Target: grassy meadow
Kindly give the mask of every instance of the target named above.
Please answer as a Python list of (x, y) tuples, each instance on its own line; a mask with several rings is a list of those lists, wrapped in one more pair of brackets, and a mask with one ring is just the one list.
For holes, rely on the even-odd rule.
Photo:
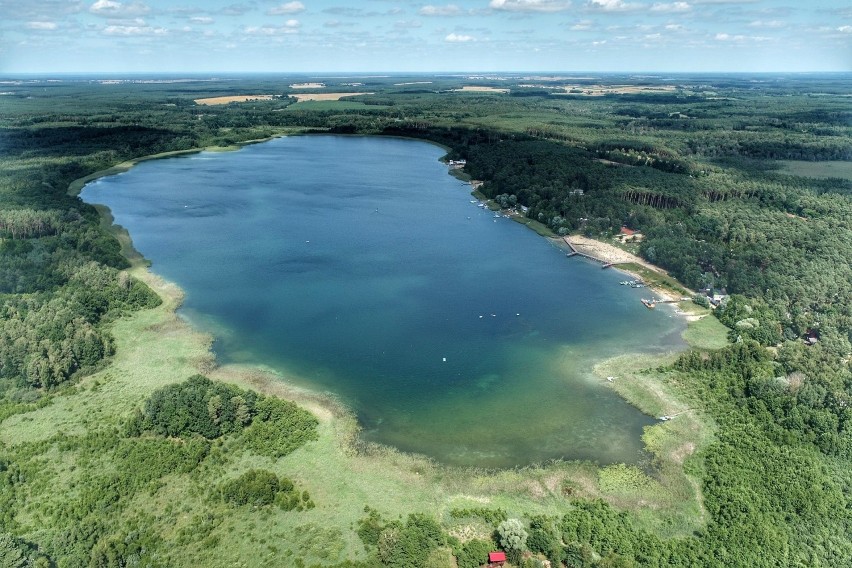
[(846, 180), (852, 180), (852, 162), (848, 161), (823, 161), (783, 160), (777, 162), (778, 172), (801, 177), (821, 179), (822, 178), (836, 178)]

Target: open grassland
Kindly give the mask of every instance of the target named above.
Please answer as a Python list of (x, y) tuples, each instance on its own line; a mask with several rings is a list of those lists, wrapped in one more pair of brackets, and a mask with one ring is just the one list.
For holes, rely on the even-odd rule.
[(779, 167), (778, 172), (798, 176), (818, 179), (823, 178), (837, 178), (847, 180), (852, 180), (852, 161), (816, 161), (787, 160), (775, 162)]
[[(683, 338), (693, 348), (704, 350), (715, 350), (720, 349), (729, 344), (728, 338), (728, 334), (730, 330), (715, 318), (708, 314), (709, 310), (707, 310), (689, 302), (682, 302), (681, 309), (689, 314), (691, 318), (700, 318), (691, 322), (687, 329), (683, 333)], [(692, 310), (689, 304), (695, 306), (696, 310)], [(697, 311), (699, 315), (694, 315)]]

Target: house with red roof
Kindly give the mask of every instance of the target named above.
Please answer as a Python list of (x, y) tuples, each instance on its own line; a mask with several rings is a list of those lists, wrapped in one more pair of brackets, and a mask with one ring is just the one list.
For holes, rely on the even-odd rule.
[(619, 234), (615, 238), (622, 242), (622, 243), (630, 241), (640, 241), (644, 238), (640, 231), (631, 229), (625, 226), (621, 226)]

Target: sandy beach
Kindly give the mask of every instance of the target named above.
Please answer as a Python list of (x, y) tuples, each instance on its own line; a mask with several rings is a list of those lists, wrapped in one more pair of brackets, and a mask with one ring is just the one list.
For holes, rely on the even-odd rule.
[[(667, 272), (661, 268), (650, 263), (639, 257), (610, 244), (587, 237), (576, 235), (563, 237), (564, 242), (583, 254), (591, 256), (604, 262), (615, 264), (614, 268), (641, 279), (641, 275), (635, 274), (628, 269), (623, 268), (617, 265), (628, 263), (635, 264), (665, 276), (669, 276)], [(675, 295), (671, 291), (652, 286), (648, 286), (657, 298), (667, 301), (679, 300), (693, 293), (684, 288), (682, 296)]]

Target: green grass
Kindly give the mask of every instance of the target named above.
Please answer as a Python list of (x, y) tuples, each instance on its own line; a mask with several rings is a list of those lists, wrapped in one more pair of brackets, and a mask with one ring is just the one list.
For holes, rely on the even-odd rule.
[(652, 287), (661, 288), (674, 294), (681, 297), (690, 296), (694, 293), (687, 289), (675, 279), (667, 275), (647, 268), (639, 264), (633, 263), (623, 263), (615, 266), (615, 268), (622, 269), (630, 273), (640, 276), (645, 283)]
[(838, 178), (848, 180), (852, 180), (852, 161), (813, 161), (784, 160), (775, 162), (779, 167), (780, 172), (792, 175), (811, 178)]
[[(700, 448), (705, 447), (714, 438), (715, 426), (709, 418), (698, 413), (684, 402), (674, 374), (661, 371), (659, 366), (673, 362), (675, 354), (662, 359), (651, 355), (627, 354), (600, 363), (595, 368), (595, 374), (601, 378), (613, 377), (613, 381), (605, 383), (635, 406), (650, 416), (671, 418), (646, 427), (642, 437), (646, 450), (653, 456), (654, 474), (649, 476), (634, 467), (611, 466), (599, 472), (600, 489), (603, 499), (633, 512), (640, 524), (663, 536), (680, 536), (700, 528), (706, 520), (706, 512), (703, 507), (699, 477), (693, 473), (701, 467)], [(683, 466), (689, 462), (691, 474), (687, 474)]]
[(723, 348), (729, 343), (728, 338), (729, 329), (713, 316), (709, 314), (696, 321), (690, 323), (687, 329), (682, 334), (683, 339), (691, 346), (697, 349), (708, 350), (714, 350)]

